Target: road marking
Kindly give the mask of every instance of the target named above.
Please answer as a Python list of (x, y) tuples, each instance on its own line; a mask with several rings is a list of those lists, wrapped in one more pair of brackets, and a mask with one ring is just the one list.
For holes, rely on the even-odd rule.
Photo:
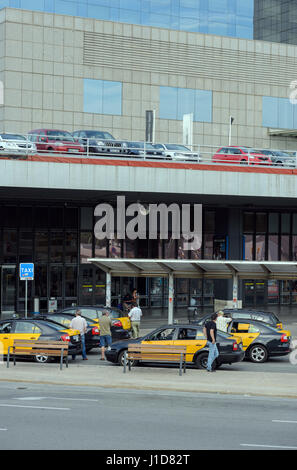
[(292, 449), (296, 450), (297, 448), (297, 447), (291, 446), (281, 446), (269, 445), (251, 444), (240, 444), (240, 446), (247, 447), (254, 447), (267, 448), (284, 449)]
[(7, 431), (9, 429), (4, 428), (0, 428), (0, 431)]
[(89, 399), (77, 398), (59, 397), (51, 397), (46, 396), (42, 397), (22, 397), (14, 398), (14, 400), (26, 401), (43, 400), (51, 400), (49, 399), (56, 400), (63, 400), (78, 401), (97, 402), (100, 400), (96, 399)]
[(36, 406), (20, 405), (2, 404), (0, 404), (0, 407), (6, 407), (23, 408), (40, 409), (54, 410), (65, 411), (70, 411), (70, 408), (65, 408), (47, 407)]
[(284, 423), (297, 424), (297, 421), (285, 420), (272, 420), (272, 422), (279, 423)]

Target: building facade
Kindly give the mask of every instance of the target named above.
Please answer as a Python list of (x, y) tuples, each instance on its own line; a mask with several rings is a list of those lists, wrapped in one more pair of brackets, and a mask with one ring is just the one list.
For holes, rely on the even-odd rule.
[[(296, 153), (297, 107), (290, 99), (290, 85), (297, 77), (297, 49), (294, 45), (253, 39), (256, 29), (255, 14), (260, 12), (260, 5), (248, 0), (233, 0), (95, 1), (43, 1), (9, 0), (0, 2), (0, 76), (4, 86), (3, 103), (0, 107), (1, 131), (24, 133), (40, 128), (69, 130), (90, 129), (108, 131), (118, 139), (141, 140), (145, 138), (145, 111), (155, 110), (155, 142), (181, 143), (183, 139), (183, 115), (193, 113), (193, 150), (199, 149), (206, 163), (218, 147), (228, 144), (230, 115), (235, 119), (232, 128), (232, 144), (261, 148), (287, 149)], [(223, 185), (218, 172), (206, 170), (193, 172), (188, 168), (144, 169), (130, 168), (128, 174), (109, 164), (104, 170), (105, 179), (88, 165), (66, 164), (72, 179), (69, 183), (62, 163), (16, 162), (0, 160), (2, 171), (0, 203), (1, 269), (1, 312), (24, 311), (24, 285), (18, 278), (19, 262), (34, 261), (36, 268), (36, 277), (29, 287), (29, 309), (34, 310), (33, 298), (39, 298), (40, 310), (47, 310), (49, 298), (57, 298), (58, 308), (76, 304), (105, 303), (105, 274), (87, 261), (90, 257), (161, 258), (279, 260), (296, 260), (297, 232), (293, 173), (282, 175), (222, 173), (228, 184)], [(138, 242), (118, 241), (99, 243), (94, 236), (94, 207), (100, 202), (114, 201), (116, 194), (125, 195), (130, 201), (203, 203), (203, 244), (199, 252), (185, 253), (177, 240)], [(230, 282), (205, 279), (176, 279), (174, 304), (182, 309), (188, 306), (213, 307), (215, 299), (232, 300)], [(244, 305), (296, 303), (296, 281), (248, 281), (241, 282), (240, 295)], [(159, 278), (135, 279), (115, 278), (112, 287), (113, 303), (117, 305), (123, 293), (136, 286), (142, 295), (142, 307), (167, 307), (167, 281)]]

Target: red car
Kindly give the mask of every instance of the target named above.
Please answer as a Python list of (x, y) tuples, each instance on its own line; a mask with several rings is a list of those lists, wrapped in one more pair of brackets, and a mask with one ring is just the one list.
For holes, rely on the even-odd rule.
[(270, 165), (273, 163), (270, 156), (264, 154), (252, 148), (246, 147), (229, 146), (227, 147), (221, 147), (212, 157), (213, 162), (223, 163), (258, 164), (266, 164)]
[(37, 151), (41, 152), (56, 153), (63, 153), (80, 154), (84, 153), (84, 147), (80, 143), (76, 142), (73, 136), (69, 132), (60, 130), (50, 129), (36, 129), (38, 130), (33, 130), (28, 133), (30, 140), (36, 144)]

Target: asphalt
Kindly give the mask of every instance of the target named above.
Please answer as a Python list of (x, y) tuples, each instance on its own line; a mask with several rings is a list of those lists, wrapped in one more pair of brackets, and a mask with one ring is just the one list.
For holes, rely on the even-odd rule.
[[(131, 371), (123, 372), (123, 367), (102, 362), (98, 354), (98, 364), (80, 360), (69, 361), (69, 367), (60, 370), (58, 363), (40, 364), (32, 362), (17, 362), (15, 367), (11, 361), (9, 369), (5, 362), (0, 363), (0, 382), (13, 382), (21, 384), (30, 383), (76, 386), (86, 386), (95, 388), (120, 389), (164, 390), (177, 392), (235, 394), (249, 396), (257, 396), (297, 398), (297, 365), (294, 366), (294, 373), (280, 372), (264, 372), (260, 375), (251, 371), (240, 370), (240, 364), (233, 364), (230, 371), (227, 367), (218, 370), (214, 373), (209, 373), (203, 370), (189, 368), (180, 377), (178, 368), (172, 367), (152, 367), (147, 365), (143, 367), (133, 367)], [(293, 338), (297, 338), (297, 318), (291, 318), (286, 326), (291, 328)], [(147, 321), (143, 326), (141, 333), (144, 334), (154, 328)], [(159, 326), (154, 321), (154, 327)]]

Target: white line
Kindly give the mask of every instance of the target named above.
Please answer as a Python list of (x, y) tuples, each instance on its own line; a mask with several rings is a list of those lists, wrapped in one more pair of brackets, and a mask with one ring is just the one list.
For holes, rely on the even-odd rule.
[(14, 398), (14, 400), (26, 401), (45, 400), (50, 400), (48, 399), (55, 400), (60, 400), (79, 401), (96, 402), (100, 401), (96, 399), (86, 399), (62, 397), (53, 397), (45, 396), (43, 397), (24, 397)]
[(5, 428), (0, 428), (0, 431), (7, 431), (7, 429)]
[(272, 422), (279, 423), (286, 423), (297, 424), (297, 421), (283, 420), (272, 420)]
[(62, 408), (48, 407), (34, 406), (16, 405), (4, 404), (0, 404), (0, 407), (6, 407), (23, 408), (39, 409), (56, 410), (65, 410), (70, 411), (70, 408)]
[(296, 450), (297, 448), (297, 447), (289, 446), (280, 446), (268, 445), (250, 444), (240, 444), (240, 446), (249, 447), (255, 447), (268, 448), (285, 449), (292, 449)]

